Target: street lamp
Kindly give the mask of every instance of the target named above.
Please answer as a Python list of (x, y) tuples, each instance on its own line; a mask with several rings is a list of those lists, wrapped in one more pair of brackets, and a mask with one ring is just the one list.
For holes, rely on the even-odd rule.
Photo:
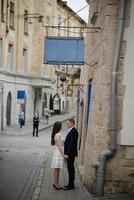
[(61, 74), (60, 76), (60, 80), (61, 82), (65, 82), (66, 80), (66, 75), (65, 74)]

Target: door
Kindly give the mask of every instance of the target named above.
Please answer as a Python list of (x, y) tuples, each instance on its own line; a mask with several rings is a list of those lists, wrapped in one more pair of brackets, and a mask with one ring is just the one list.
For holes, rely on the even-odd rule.
[(9, 91), (7, 98), (6, 111), (6, 124), (9, 125), (11, 124), (11, 94)]

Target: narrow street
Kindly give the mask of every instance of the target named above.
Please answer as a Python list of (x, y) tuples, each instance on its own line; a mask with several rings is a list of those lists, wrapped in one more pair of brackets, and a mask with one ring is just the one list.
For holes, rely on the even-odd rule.
[(38, 138), (34, 137), (34, 139), (31, 135), (19, 136), (10, 136), (9, 134), (5, 136), (3, 135), (0, 136), (0, 200), (14, 200), (27, 199), (31, 199), (32, 194), (37, 181), (40, 166), (42, 162), (46, 157), (47, 154), (50, 147), (49, 144), (51, 131), (51, 127), (41, 132), (39, 132), (39, 136)]
[[(52, 126), (47, 128), (40, 132), (38, 138), (32, 136), (32, 134), (22, 135), (10, 135), (10, 132), (6, 135), (0, 135), (0, 200), (29, 200), (33, 199), (44, 200), (52, 200), (57, 199), (59, 200), (68, 199), (72, 200), (76, 198), (79, 200), (98, 200), (103, 199), (107, 200), (111, 199), (116, 200), (132, 200), (134, 195), (123, 195), (119, 194), (109, 195), (105, 195), (105, 197), (99, 198), (87, 192), (87, 191), (82, 184), (79, 179), (78, 173), (76, 173), (76, 189), (71, 191), (55, 191), (52, 187), (52, 172), (50, 168), (51, 156), (51, 149), (50, 141)], [(65, 169), (60, 172), (60, 181), (61, 185), (65, 185), (68, 181), (68, 177), (67, 170)], [(43, 180), (40, 186), (40, 190), (39, 195), (34, 194), (35, 190), (38, 189), (38, 180), (40, 173), (41, 165), (44, 171)], [(65, 137), (67, 132), (66, 124), (64, 121), (62, 130), (63, 134), (63, 137)]]

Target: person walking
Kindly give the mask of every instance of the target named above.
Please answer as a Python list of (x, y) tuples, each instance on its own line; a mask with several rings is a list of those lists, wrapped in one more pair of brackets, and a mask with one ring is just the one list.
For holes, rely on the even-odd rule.
[(75, 177), (75, 169), (74, 165), (75, 157), (78, 156), (77, 147), (78, 133), (76, 128), (75, 127), (75, 120), (72, 118), (71, 118), (67, 120), (67, 126), (69, 129), (69, 131), (66, 137), (64, 144), (64, 159), (67, 160), (67, 165), (69, 178), (68, 185), (64, 186), (63, 189), (66, 190), (74, 189), (75, 187), (74, 183)]
[(61, 170), (64, 166), (64, 148), (62, 140), (61, 131), (62, 126), (61, 122), (55, 122), (54, 126), (53, 127), (51, 138), (51, 145), (54, 146), (53, 155), (52, 157), (51, 168), (53, 168), (53, 186), (56, 190), (63, 189), (60, 186), (59, 182), (59, 178), (60, 168)]
[(21, 108), (19, 115), (19, 123), (21, 129), (23, 125), (24, 127), (24, 113), (22, 109)]
[(46, 121), (47, 125), (49, 122), (49, 109), (47, 108), (44, 109), (44, 114)]
[(33, 118), (33, 138), (35, 135), (35, 130), (36, 132), (36, 137), (38, 137), (38, 133), (39, 121), (39, 117), (37, 112), (36, 112)]

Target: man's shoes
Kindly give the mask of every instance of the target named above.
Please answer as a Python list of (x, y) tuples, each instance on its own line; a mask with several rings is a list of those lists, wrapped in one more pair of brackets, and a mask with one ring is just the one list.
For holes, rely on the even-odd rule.
[(70, 186), (68, 185), (67, 185), (62, 188), (68, 188)]
[(66, 185), (68, 186), (64, 186), (63, 189), (64, 190), (70, 190), (75, 189), (75, 187), (73, 186)]

